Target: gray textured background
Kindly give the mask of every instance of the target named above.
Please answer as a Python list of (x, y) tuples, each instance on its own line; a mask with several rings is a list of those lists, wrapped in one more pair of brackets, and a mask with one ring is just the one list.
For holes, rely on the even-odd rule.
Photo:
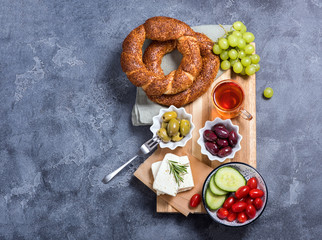
[[(0, 239), (153, 239), (156, 235), (163, 239), (299, 239), (318, 239), (322, 236), (321, 219), (322, 214), (320, 185), (322, 181), (321, 150), (322, 89), (321, 76), (322, 3), (318, 0), (274, 1), (154, 1), (144, 0), (135, 2), (99, 0), (86, 1), (16, 0), (3, 0), (0, 9), (0, 225)], [(243, 21), (256, 36), (257, 51), (261, 57), (261, 69), (257, 75), (257, 154), (258, 168), (265, 178), (269, 188), (269, 202), (263, 215), (255, 223), (243, 228), (233, 229), (217, 225), (206, 215), (188, 216), (155, 213), (155, 194), (131, 175), (139, 165), (139, 160), (107, 185), (103, 185), (100, 181), (103, 176), (126, 161), (151, 134), (147, 127), (131, 127), (130, 112), (135, 100), (135, 88), (127, 79), (120, 66), (121, 43), (129, 32), (148, 18), (157, 15), (163, 15), (177, 18), (191, 25), (214, 24), (231, 24), (237, 20)], [(262, 91), (269, 85), (275, 90), (274, 97), (269, 101), (262, 99)]]

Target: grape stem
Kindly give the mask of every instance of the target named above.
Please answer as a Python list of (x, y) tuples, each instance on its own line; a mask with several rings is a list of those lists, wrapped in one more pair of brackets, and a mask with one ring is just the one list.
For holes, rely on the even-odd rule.
[(227, 30), (222, 26), (224, 25), (219, 24), (220, 27), (224, 30), (225, 34), (222, 36), (228, 35), (228, 34)]
[(219, 24), (219, 26), (223, 29), (225, 33), (219, 38), (218, 39), (216, 43), (217, 43), (219, 39), (225, 37), (225, 36), (229, 36), (231, 33), (232, 32), (234, 31), (232, 30), (228, 32), (223, 26), (224, 25)]

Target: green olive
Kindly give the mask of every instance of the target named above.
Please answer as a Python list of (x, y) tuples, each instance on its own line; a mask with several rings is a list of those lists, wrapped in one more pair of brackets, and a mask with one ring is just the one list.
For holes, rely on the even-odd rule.
[(174, 111), (170, 111), (172, 112), (167, 112), (163, 114), (162, 119), (164, 122), (168, 122), (172, 119), (177, 117), (177, 113)]
[(161, 124), (161, 128), (165, 128), (166, 130), (168, 123), (164, 122), (163, 122)]
[(183, 137), (180, 133), (179, 131), (176, 135), (171, 138), (172, 141), (177, 142), (181, 140), (182, 140)]
[(191, 126), (189, 121), (185, 119), (182, 119), (180, 123), (180, 132), (182, 136), (186, 136), (190, 131)]
[(167, 130), (164, 128), (160, 128), (157, 133), (157, 134), (161, 139), (163, 142), (169, 142), (171, 140), (169, 136), (167, 134)]
[(168, 135), (169, 136), (171, 137), (176, 135), (179, 131), (179, 122), (176, 118), (172, 118), (169, 122), (167, 127), (167, 131)]

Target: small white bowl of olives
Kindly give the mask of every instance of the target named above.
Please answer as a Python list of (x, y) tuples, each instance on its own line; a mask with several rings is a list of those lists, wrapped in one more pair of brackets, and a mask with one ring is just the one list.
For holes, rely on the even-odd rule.
[(162, 141), (159, 144), (161, 148), (169, 148), (173, 150), (177, 147), (181, 147), (185, 146), (188, 141), (192, 138), (192, 132), (195, 127), (192, 121), (192, 115), (187, 113), (183, 107), (177, 108), (172, 105), (166, 109), (161, 109), (158, 115), (153, 117), (153, 123), (150, 129), (154, 136), (159, 136)]
[(242, 136), (239, 132), (239, 126), (232, 123), (230, 119), (223, 120), (217, 117), (214, 121), (206, 121), (204, 127), (199, 130), (199, 134), (200, 136), (197, 142), (200, 145), (202, 154), (207, 156), (211, 161), (216, 160), (220, 162), (224, 162), (227, 158), (229, 159), (233, 159), (235, 155), (241, 148), (241, 144)]

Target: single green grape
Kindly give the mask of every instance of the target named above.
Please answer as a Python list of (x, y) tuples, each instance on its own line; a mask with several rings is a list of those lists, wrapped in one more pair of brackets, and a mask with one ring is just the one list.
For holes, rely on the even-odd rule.
[(267, 87), (264, 91), (264, 93), (263, 93), (266, 98), (271, 98), (273, 96), (274, 92), (272, 88), (271, 87)]
[(225, 60), (221, 62), (221, 66), (222, 70), (226, 70), (230, 68), (230, 66), (231, 66), (229, 61), (227, 60)]
[(218, 44), (214, 44), (213, 49), (213, 53), (217, 55), (219, 55), (222, 51), (222, 50), (219, 46)]
[(227, 40), (228, 40), (229, 45), (232, 47), (233, 47), (237, 46), (237, 42), (238, 38), (237, 37), (233, 35), (229, 35)]
[(238, 58), (242, 59), (242, 58), (246, 57), (246, 55), (245, 51), (241, 50), (238, 52)]
[(224, 38), (221, 38), (218, 42), (218, 44), (220, 48), (226, 50), (224, 49), (228, 49), (229, 45), (228, 40)]
[(237, 45), (238, 48), (240, 49), (244, 49), (246, 45), (246, 41), (242, 38), (238, 38)]
[(232, 68), (236, 62), (239, 62), (238, 59), (230, 59), (230, 64)]
[(244, 26), (244, 25), (241, 21), (237, 21), (233, 23), (233, 28), (238, 31), (241, 30), (242, 26)]
[(238, 56), (238, 52), (234, 49), (230, 49), (232, 50), (229, 50), (228, 54), (230, 59), (236, 59)]
[(253, 75), (254, 74), (256, 70), (254, 66), (250, 65), (245, 68), (245, 73), (248, 75)]
[(257, 64), (260, 60), (260, 56), (258, 54), (254, 54), (250, 56), (252, 63)]
[(249, 44), (246, 45), (244, 50), (246, 54), (252, 54), (255, 50), (253, 45)]
[(245, 32), (244, 34), (243, 32), (243, 38), (247, 43), (251, 43), (250, 42), (254, 41), (255, 37), (253, 34), (254, 33), (249, 32)]
[(251, 59), (249, 57), (245, 57), (241, 59), (241, 61), (242, 65), (246, 67), (250, 65), (251, 63)]
[(239, 31), (233, 31), (232, 35), (236, 36), (238, 38), (242, 38), (243, 36), (243, 34)]
[(236, 62), (233, 66), (233, 70), (235, 73), (239, 73), (242, 72), (243, 68), (242, 64), (240, 63), (242, 62), (237, 61), (239, 62)]
[(228, 51), (222, 51), (222, 53), (220, 55), (221, 60), (227, 60), (229, 58), (228, 53)]
[(244, 24), (239, 31), (242, 33), (245, 33), (247, 30), (247, 28)]
[(255, 72), (259, 71), (260, 69), (260, 64), (256, 63), (257, 64), (250, 64), (253, 65), (255, 68)]

